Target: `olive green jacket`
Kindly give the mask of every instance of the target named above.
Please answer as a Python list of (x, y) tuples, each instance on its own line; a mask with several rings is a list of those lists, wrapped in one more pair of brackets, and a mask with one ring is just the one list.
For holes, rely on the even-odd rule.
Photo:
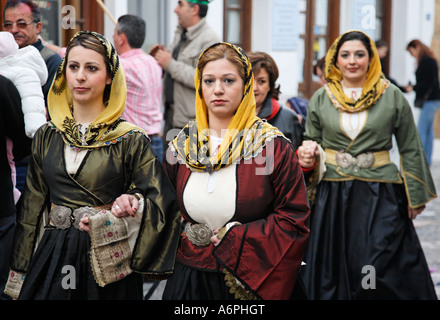
[(309, 102), (306, 126), (305, 139), (317, 141), (323, 149), (328, 148), (337, 151), (344, 151), (355, 157), (362, 153), (371, 152), (389, 151), (392, 147), (392, 136), (395, 135), (401, 159), (401, 172), (393, 162), (382, 166), (366, 169), (353, 166), (344, 169), (327, 163), (323, 181), (342, 181), (358, 179), (358, 180), (388, 183), (404, 183), (410, 206), (413, 208), (421, 206), (436, 197), (436, 192), (430, 171), (413, 117), (412, 111), (406, 99), (397, 87), (391, 84), (376, 104), (367, 110), (367, 120), (359, 135), (352, 141), (344, 131), (342, 125), (342, 113), (336, 109), (330, 100), (324, 88), (319, 89)]
[(43, 213), (48, 210), (51, 204), (68, 207), (74, 210), (80, 207), (99, 207), (111, 204), (116, 198), (125, 193), (141, 193), (145, 201), (142, 220), (131, 259), (130, 266), (133, 271), (146, 274), (150, 278), (164, 278), (173, 272), (175, 256), (180, 235), (180, 214), (177, 208), (175, 192), (168, 179), (159, 160), (154, 156), (147, 137), (139, 132), (132, 132), (105, 147), (94, 149), (88, 152), (75, 176), (69, 175), (66, 170), (64, 153), (65, 144), (60, 133), (47, 124), (37, 131), (33, 143), (32, 154), (28, 171), (26, 187), (18, 208), (18, 219), (13, 250), (11, 270), (27, 273), (37, 241), (39, 230), (43, 221)]

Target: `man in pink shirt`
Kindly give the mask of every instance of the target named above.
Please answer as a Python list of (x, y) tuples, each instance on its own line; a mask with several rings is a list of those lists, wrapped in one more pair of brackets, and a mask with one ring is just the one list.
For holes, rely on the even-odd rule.
[(126, 109), (122, 116), (126, 120), (144, 129), (150, 137), (152, 148), (161, 162), (163, 158), (163, 143), (160, 135), (162, 127), (163, 114), (161, 110), (162, 96), (162, 69), (155, 59), (151, 56), (145, 53), (141, 48), (145, 40), (146, 32), (146, 22), (141, 18), (134, 15), (124, 15), (119, 18), (115, 30), (113, 37), (113, 42), (126, 74), (127, 94), (127, 98)]

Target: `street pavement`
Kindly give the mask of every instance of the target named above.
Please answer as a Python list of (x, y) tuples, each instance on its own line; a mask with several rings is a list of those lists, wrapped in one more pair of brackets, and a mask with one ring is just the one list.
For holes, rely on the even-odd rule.
[[(413, 222), (415, 226), (430, 269), (432, 278), (434, 283), (438, 298), (440, 299), (440, 197), (427, 204), (426, 208), (422, 214)], [(435, 140), (433, 160), (431, 167), (431, 171), (438, 195), (440, 196), (440, 139)]]

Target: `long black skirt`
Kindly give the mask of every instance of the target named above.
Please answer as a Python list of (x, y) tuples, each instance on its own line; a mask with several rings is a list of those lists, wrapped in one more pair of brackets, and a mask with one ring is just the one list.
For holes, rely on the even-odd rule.
[[(172, 276), (167, 281), (163, 296), (163, 300), (235, 300), (235, 296), (230, 293), (230, 288), (227, 286), (224, 278), (225, 276), (222, 272), (199, 270), (185, 265), (178, 262), (176, 262), (174, 272)], [(308, 300), (308, 296), (301, 275), (298, 275), (292, 294), (291, 300)]]
[(403, 185), (356, 181), (324, 182), (318, 187), (316, 201), (311, 214), (310, 232), (305, 258), (306, 263), (304, 279), (310, 299), (328, 300), (381, 299), (425, 300), (437, 299), (427, 263), (412, 221), (408, 217), (408, 204)]
[(133, 273), (121, 280), (100, 288), (94, 278), (90, 263), (90, 238), (87, 232), (82, 232), (72, 227), (66, 230), (50, 229), (46, 230), (36, 252), (33, 257), (19, 297), (20, 300), (142, 300), (142, 275)]
[(229, 293), (229, 289), (225, 282), (223, 273), (214, 271), (206, 271), (192, 268), (176, 261), (173, 274), (167, 281), (163, 295), (163, 300), (233, 300), (235, 299), (233, 295)]

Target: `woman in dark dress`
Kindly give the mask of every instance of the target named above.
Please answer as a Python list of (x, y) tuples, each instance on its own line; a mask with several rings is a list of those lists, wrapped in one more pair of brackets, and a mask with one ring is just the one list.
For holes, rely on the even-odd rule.
[(6, 293), (14, 298), (46, 300), (99, 299), (142, 299), (143, 274), (148, 279), (164, 279), (172, 273), (180, 228), (180, 216), (175, 204), (175, 194), (161, 164), (152, 151), (148, 137), (142, 130), (119, 117), (124, 112), (126, 96), (125, 77), (115, 50), (107, 39), (94, 32), (83, 31), (76, 34), (68, 46), (65, 59), (60, 67), (49, 94), (50, 123), (41, 127), (35, 134), (25, 190), (18, 206), (18, 220)]
[[(437, 196), (434, 185), (413, 118), (411, 108), (399, 89), (387, 81), (381, 71), (380, 61), (373, 41), (362, 32), (352, 31), (344, 34), (337, 39), (327, 53), (325, 74), (328, 83), (316, 92), (309, 104), (304, 144), (298, 150), (299, 161), (302, 167), (311, 170), (311, 185), (317, 185), (316, 196), (311, 215), (311, 232), (305, 258), (306, 265), (304, 279), (311, 299), (437, 299), (425, 257), (412, 222), (424, 209), (426, 203)], [(393, 133), (396, 138), (401, 158), (401, 172), (390, 159), (389, 151), (392, 147)]]

